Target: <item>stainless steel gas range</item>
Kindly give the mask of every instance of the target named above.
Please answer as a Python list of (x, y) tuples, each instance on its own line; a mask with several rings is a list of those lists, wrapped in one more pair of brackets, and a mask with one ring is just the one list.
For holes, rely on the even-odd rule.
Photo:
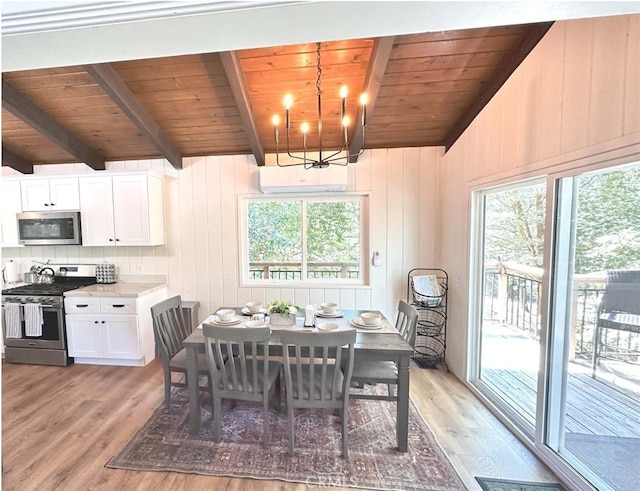
[(3, 336), (5, 347), (5, 360), (10, 363), (20, 363), (65, 366), (73, 362), (73, 358), (69, 358), (68, 353), (63, 296), (64, 292), (96, 283), (96, 265), (61, 264), (47, 265), (55, 270), (54, 283), (35, 283), (2, 290)]

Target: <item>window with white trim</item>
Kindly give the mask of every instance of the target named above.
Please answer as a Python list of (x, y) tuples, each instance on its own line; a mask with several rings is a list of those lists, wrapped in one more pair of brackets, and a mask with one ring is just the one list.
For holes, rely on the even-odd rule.
[(368, 271), (367, 214), (368, 196), (359, 194), (340, 194), (340, 196), (324, 197), (315, 196), (267, 197), (257, 196), (241, 197), (240, 205), (242, 221), (241, 234), (242, 279), (245, 284), (263, 285), (268, 284), (309, 284), (313, 283), (350, 284), (364, 284), (368, 277)]

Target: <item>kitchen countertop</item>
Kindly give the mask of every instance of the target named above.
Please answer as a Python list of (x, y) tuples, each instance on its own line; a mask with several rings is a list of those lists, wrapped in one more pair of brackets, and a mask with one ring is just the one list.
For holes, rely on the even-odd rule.
[(110, 284), (96, 284), (73, 290), (64, 293), (65, 297), (71, 296), (76, 297), (90, 296), (137, 297), (149, 293), (166, 286), (166, 283), (140, 283), (134, 282), (130, 283), (120, 282)]

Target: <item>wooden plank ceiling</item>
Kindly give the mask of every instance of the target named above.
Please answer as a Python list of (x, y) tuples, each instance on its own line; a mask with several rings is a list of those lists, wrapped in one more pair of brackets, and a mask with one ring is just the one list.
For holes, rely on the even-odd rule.
[[(182, 157), (233, 154), (253, 154), (259, 166), (264, 164), (264, 154), (276, 152), (272, 115), (277, 114), (284, 120), (283, 98), (286, 93), (292, 94), (290, 142), (292, 151), (302, 151), (301, 122), (306, 121), (312, 127), (307, 140), (309, 150), (317, 148), (317, 47), (314, 43), (229, 52), (200, 54), (103, 64), (42, 69), (3, 73), (2, 163), (25, 173), (33, 172), (33, 164), (84, 162), (96, 169), (104, 169), (104, 161), (164, 158), (180, 169)], [(352, 123), (349, 134), (351, 149), (426, 146), (450, 147), (551, 26), (547, 23), (327, 42), (321, 43), (321, 70), (323, 146), (327, 150), (341, 147), (339, 88), (346, 84), (349, 88), (346, 109), (352, 121), (360, 121), (358, 95), (365, 90), (369, 95), (366, 132)], [(281, 122), (279, 152), (286, 150), (286, 133)]]

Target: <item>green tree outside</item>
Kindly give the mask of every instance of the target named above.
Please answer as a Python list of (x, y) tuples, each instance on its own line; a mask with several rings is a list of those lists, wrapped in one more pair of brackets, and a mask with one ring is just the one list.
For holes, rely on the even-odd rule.
[[(640, 165), (617, 171), (585, 175), (576, 177), (577, 191), (575, 272), (581, 274), (616, 269), (640, 268)], [(541, 267), (543, 258), (544, 225), (546, 202), (546, 185), (540, 184), (488, 195), (485, 204), (485, 258), (494, 260), (513, 261), (530, 266)]]
[[(300, 270), (303, 257), (303, 241), (306, 245), (306, 263), (321, 263), (308, 269), (310, 277), (322, 277), (322, 275), (312, 275), (312, 272), (336, 271), (336, 266), (322, 267), (322, 263), (353, 263), (351, 278), (359, 277), (360, 243), (360, 201), (267, 200), (255, 200), (248, 203), (248, 242), (250, 263), (274, 263), (283, 262), (296, 263), (288, 270)], [(306, 233), (303, 238), (303, 217), (306, 217)]]

